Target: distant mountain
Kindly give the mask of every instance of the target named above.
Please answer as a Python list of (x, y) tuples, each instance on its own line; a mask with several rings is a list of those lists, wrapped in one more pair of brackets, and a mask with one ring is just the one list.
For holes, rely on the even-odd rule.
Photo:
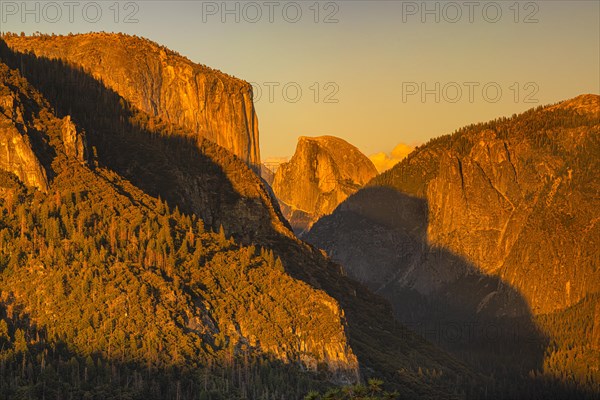
[[(507, 339), (521, 346), (514, 354), (524, 368), (525, 352), (552, 341), (557, 331), (564, 331), (568, 324), (554, 319), (553, 328), (547, 332), (537, 316), (572, 308), (600, 291), (600, 183), (597, 172), (600, 168), (600, 96), (584, 95), (555, 105), (535, 108), (520, 115), (469, 126), (420, 146), (402, 162), (373, 180), (368, 186), (346, 200), (331, 215), (320, 219), (306, 236), (307, 240), (321, 248), (342, 264), (347, 272), (390, 300), (401, 321), (414, 324), (463, 323), (494, 324), (516, 334), (513, 322), (524, 319), (532, 332), (542, 327), (542, 336), (530, 343)], [(538, 354), (525, 369), (543, 369), (543, 354)], [(589, 367), (576, 379), (583, 383), (594, 373), (597, 386), (600, 377)], [(498, 340), (484, 340), (488, 356), (497, 351)], [(461, 343), (463, 357), (475, 348), (475, 343)], [(587, 334), (574, 340), (584, 349), (588, 346)], [(594, 314), (579, 318), (594, 320)], [(456, 349), (457, 342), (447, 346)]]
[(253, 167), (257, 172), (260, 161), (258, 122), (253, 103), (252, 88), (250, 84), (203, 65), (196, 64), (184, 57), (158, 44), (143, 38), (121, 34), (90, 33), (77, 35), (59, 36), (27, 36), (7, 35), (4, 39), (11, 48), (20, 52), (32, 52), (38, 56), (63, 60), (71, 65), (82, 69), (114, 91), (139, 110), (182, 128), (193, 138), (203, 137), (227, 149)]
[(184, 127), (144, 112), (85, 70), (67, 62), (15, 51), (0, 39), (0, 263), (0, 392), (11, 398), (26, 391), (32, 398), (66, 397), (169, 399), (204, 398), (300, 398), (310, 390), (376, 376), (409, 397), (462, 398), (483, 392), (486, 381), (446, 354), (394, 321), (388, 304), (342, 273), (341, 267), (293, 235), (267, 188), (243, 161), (218, 144), (190, 134)]
[(272, 185), (274, 178), (274, 174), (272, 170), (267, 166), (265, 164), (261, 164), (261, 177), (268, 185)]
[(294, 156), (286, 163), (281, 164), (277, 170), (272, 184), (273, 190), (279, 201), (283, 213), (290, 223), (296, 233), (300, 234), (310, 228), (315, 221), (322, 216), (330, 213), (345, 199), (378, 174), (372, 162), (355, 147), (343, 140), (332, 136), (300, 137)]
[(275, 174), (278, 169), (280, 165), (288, 161), (290, 157), (273, 157), (265, 159), (261, 165), (261, 177), (267, 182), (269, 186), (272, 186), (274, 180)]

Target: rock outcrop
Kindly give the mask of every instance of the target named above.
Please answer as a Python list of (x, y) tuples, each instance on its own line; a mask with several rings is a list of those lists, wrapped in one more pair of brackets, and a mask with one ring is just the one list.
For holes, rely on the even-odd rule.
[(38, 56), (62, 60), (78, 68), (82, 68), (140, 110), (175, 125), (181, 126), (191, 137), (203, 137), (227, 149), (259, 172), (260, 160), (258, 122), (253, 103), (252, 89), (250, 84), (208, 67), (197, 64), (153, 42), (142, 38), (120, 34), (91, 33), (78, 35), (60, 36), (30, 36), (24, 37), (7, 35), (4, 39), (13, 50), (21, 52), (32, 52)]
[(82, 132), (77, 131), (75, 124), (72, 121), (70, 116), (65, 116), (62, 121), (61, 132), (61, 136), (67, 155), (74, 158), (82, 163), (86, 163), (88, 156), (87, 142), (85, 136)]
[(314, 222), (321, 217), (330, 213), (344, 200), (376, 176), (377, 172), (372, 162), (355, 147), (343, 140), (332, 136), (312, 137), (300, 137), (295, 153), (289, 162), (281, 164), (275, 174), (272, 186), (281, 206), (282, 211), (294, 229), (296, 233), (300, 234), (310, 228)]
[[(507, 304), (502, 308), (507, 315), (526, 312), (545, 313), (566, 308), (600, 289), (600, 272), (597, 267), (600, 226), (596, 210), (600, 207), (598, 192), (599, 184), (594, 172), (599, 166), (600, 101), (597, 95), (584, 95), (557, 105), (530, 111), (518, 116), (468, 127), (453, 135), (432, 140), (391, 170), (375, 178), (369, 187), (347, 200), (332, 216), (324, 218), (315, 225), (307, 238), (344, 264), (348, 273), (393, 298), (405, 288), (427, 295), (443, 288), (469, 274), (497, 277), (526, 301), (526, 308)], [(411, 198), (420, 199), (426, 213), (411, 213), (412, 220), (398, 218), (410, 210)], [(482, 298), (479, 311), (491, 304)]]
[(25, 112), (20, 97), (11, 90), (11, 85), (18, 81), (18, 77), (4, 65), (0, 63), (0, 169), (14, 174), (25, 184), (45, 192), (48, 187), (48, 179), (46, 171), (34, 149), (30, 135), (37, 134), (23, 118)]
[(14, 121), (7, 119), (4, 115), (0, 115), (0, 169), (14, 173), (22, 182), (28, 186), (34, 187), (42, 191), (46, 191), (48, 187), (48, 179), (45, 170), (34, 152), (29, 138), (26, 133), (20, 132), (14, 124)]

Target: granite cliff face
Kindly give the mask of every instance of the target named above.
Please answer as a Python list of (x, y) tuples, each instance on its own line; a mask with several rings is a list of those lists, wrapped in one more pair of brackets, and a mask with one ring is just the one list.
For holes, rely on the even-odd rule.
[(205, 138), (224, 147), (257, 170), (260, 160), (258, 122), (253, 103), (251, 85), (221, 72), (193, 62), (149, 40), (121, 34), (90, 33), (80, 35), (58, 36), (8, 36), (4, 38), (7, 44), (16, 51), (33, 53), (39, 56), (63, 60), (72, 65), (80, 67), (120, 95), (134, 106), (150, 115), (183, 128), (188, 136)]
[[(37, 188), (42, 191), (47, 191), (48, 181), (46, 173), (35, 153), (33, 150), (30, 140), (26, 133), (20, 131), (15, 125), (15, 121), (6, 117), (2, 103), (0, 106), (0, 145), (0, 169), (14, 173), (24, 184)], [(7, 101), (4, 97), (0, 102)]]
[[(27, 77), (51, 102), (63, 120), (58, 127), (69, 152), (80, 160), (95, 155), (95, 161), (114, 170), (148, 192), (167, 200), (181, 209), (201, 216), (206, 224), (216, 229), (223, 225), (226, 232), (247, 243), (274, 235), (292, 235), (269, 191), (248, 165), (224, 148), (205, 138), (191, 133), (186, 129), (153, 116), (124, 100), (121, 95), (106, 87), (104, 79), (96, 78), (82, 68), (65, 64), (62, 60), (20, 53), (0, 40), (0, 55), (15, 68), (25, 64), (35, 71)], [(91, 34), (76, 37), (84, 41), (83, 48), (94, 48), (92, 39), (97, 39), (99, 48), (121, 36), (115, 35)], [(123, 40), (135, 41), (132, 45), (157, 46), (149, 42), (121, 35)], [(33, 41), (48, 45), (54, 43), (51, 36), (28, 38)], [(53, 37), (65, 45), (75, 37)], [(79, 136), (73, 136), (73, 122), (79, 126)], [(222, 124), (227, 124), (231, 116), (224, 115)], [(46, 78), (46, 74), (55, 74), (54, 82)], [(76, 52), (75, 42), (71, 51)], [(17, 38), (9, 35), (5, 39)]]
[(499, 276), (523, 295), (534, 313), (545, 313), (566, 308), (577, 303), (588, 295), (600, 290), (600, 275), (597, 269), (599, 254), (597, 250), (599, 233), (597, 210), (600, 205), (598, 195), (598, 182), (592, 171), (599, 166), (600, 101), (598, 96), (589, 95), (568, 101), (561, 105), (547, 108), (528, 115), (532, 125), (537, 120), (548, 125), (540, 129), (543, 133), (530, 133), (526, 124), (520, 126), (518, 117), (514, 119), (516, 132), (485, 130), (469, 136), (472, 146), (468, 154), (456, 157), (446, 152), (440, 159), (439, 174), (429, 183), (426, 196), (429, 204), (428, 240), (464, 256), (486, 274)]
[(315, 137), (300, 137), (295, 153), (289, 162), (280, 165), (275, 175), (272, 186), (275, 194), (280, 203), (284, 215), (297, 233), (301, 233), (309, 229), (315, 221), (321, 217), (330, 213), (345, 199), (376, 176), (377, 172), (372, 162), (355, 147), (341, 139), (329, 136)]

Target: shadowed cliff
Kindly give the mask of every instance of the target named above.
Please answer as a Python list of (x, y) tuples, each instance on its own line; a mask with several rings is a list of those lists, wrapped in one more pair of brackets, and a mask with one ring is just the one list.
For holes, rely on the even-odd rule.
[[(514, 287), (495, 276), (486, 275), (470, 262), (446, 249), (432, 245), (427, 241), (428, 209), (425, 201), (390, 188), (369, 187), (361, 191), (342, 204), (333, 215), (322, 218), (311, 230), (308, 240), (318, 244), (335, 260), (345, 266), (349, 276), (365, 283), (371, 290), (389, 299), (399, 320), (439, 344), (460, 354), (466, 360), (488, 373), (501, 369), (514, 369), (515, 375), (523, 374), (541, 368), (547, 339), (537, 327), (525, 299)], [(500, 357), (495, 357), (499, 345), (504, 349)]]

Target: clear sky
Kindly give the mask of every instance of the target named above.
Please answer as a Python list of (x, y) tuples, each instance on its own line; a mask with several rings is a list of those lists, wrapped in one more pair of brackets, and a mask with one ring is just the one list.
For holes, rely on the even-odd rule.
[(147, 37), (179, 52), (194, 61), (216, 68), (254, 84), (259, 122), (262, 158), (292, 155), (298, 136), (334, 135), (348, 140), (367, 154), (391, 150), (399, 143), (415, 144), (452, 131), (466, 124), (513, 114), (541, 104), (551, 103), (586, 93), (600, 93), (600, 1), (419, 1), (306, 1), (290, 2), (268, 1), (243, 2), (229, 1), (96, 1), (0, 1), (0, 31), (59, 33), (101, 31), (119, 31)]

